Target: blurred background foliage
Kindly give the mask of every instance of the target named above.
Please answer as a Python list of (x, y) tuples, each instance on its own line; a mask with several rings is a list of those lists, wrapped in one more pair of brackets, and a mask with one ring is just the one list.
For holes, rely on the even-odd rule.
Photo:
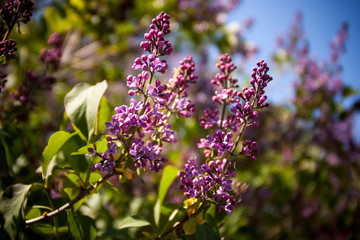
[[(6, 86), (0, 94), (0, 137), (0, 165), (1, 191), (12, 184), (41, 182), (40, 162), (41, 154), (51, 134), (58, 130), (69, 130), (68, 120), (64, 114), (63, 99), (76, 83), (83, 82), (94, 84), (106, 79), (110, 85), (100, 106), (102, 122), (110, 120), (114, 107), (128, 102), (126, 76), (132, 72), (131, 68), (134, 58), (143, 52), (139, 45), (151, 19), (161, 11), (167, 12), (171, 17), (171, 31), (170, 38), (175, 50), (173, 55), (167, 59), (170, 67), (176, 67), (180, 59), (190, 53), (195, 59), (199, 79), (190, 96), (196, 104), (196, 112), (193, 117), (184, 121), (173, 119), (173, 124), (181, 141), (165, 150), (171, 164), (181, 168), (188, 158), (200, 154), (195, 144), (207, 134), (199, 126), (198, 119), (205, 107), (212, 107), (208, 97), (213, 93), (209, 83), (216, 70), (212, 58), (219, 52), (230, 53), (238, 66), (238, 77), (242, 83), (248, 81), (251, 70), (243, 67), (256, 61), (253, 57), (258, 48), (246, 40), (246, 31), (252, 24), (251, 20), (241, 23), (243, 31), (236, 31), (226, 23), (226, 14), (242, 2), (238, 0), (221, 1), (159, 0), (145, 1), (135, 0), (34, 0), (34, 10), (31, 22), (20, 27), (21, 35), (14, 31), (11, 36), (17, 43), (16, 58), (1, 66), (1, 72), (8, 75)], [(238, 159), (235, 165), (239, 180), (249, 186), (238, 209), (225, 218), (219, 227), (220, 233), (226, 239), (358, 239), (360, 235), (360, 147), (353, 137), (353, 114), (359, 107), (358, 102), (347, 108), (342, 104), (346, 98), (356, 93), (351, 87), (342, 85), (341, 76), (341, 44), (345, 45), (346, 37), (336, 45), (329, 59), (323, 62), (314, 59), (308, 50), (310, 45), (303, 34), (300, 14), (295, 20), (290, 30), (274, 48), (273, 60), (269, 62), (269, 68), (291, 73), (296, 79), (294, 100), (286, 105), (274, 105), (260, 113), (261, 125), (246, 133), (247, 137), (257, 141), (260, 150), (256, 161)], [(129, 239), (146, 238), (147, 228), (115, 230), (117, 225), (128, 215), (140, 214), (148, 220), (152, 219), (160, 176), (146, 174), (123, 184), (114, 178), (111, 185), (105, 185), (99, 194), (92, 195), (79, 209), (80, 213), (94, 219), (98, 237), (102, 239)], [(31, 97), (36, 104), (29, 106), (13, 100), (10, 95), (17, 91), (16, 87), (26, 83), (28, 69), (40, 76), (45, 73), (57, 79), (50, 89), (33, 91)], [(44, 64), (39, 58), (42, 49), (48, 48), (47, 40), (53, 32), (59, 33), (62, 39), (60, 64), (58, 68), (44, 69)], [(51, 179), (56, 207), (68, 201), (63, 188), (65, 179), (63, 172), (58, 170)], [(182, 206), (183, 198), (175, 181), (167, 196), (169, 210)], [(33, 225), (25, 234), (26, 239), (37, 237), (47, 238), (47, 232), (39, 225)], [(34, 192), (29, 199), (28, 207), (38, 204), (35, 200), (46, 198), (43, 193)], [(27, 219), (41, 214), (40, 209), (33, 209), (27, 212)], [(61, 214), (59, 220), (61, 226), (67, 220)], [(339, 31), (346, 34), (346, 24)]]

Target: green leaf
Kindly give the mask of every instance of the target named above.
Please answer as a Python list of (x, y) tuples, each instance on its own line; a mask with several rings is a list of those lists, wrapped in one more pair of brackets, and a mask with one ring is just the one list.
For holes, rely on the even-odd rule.
[(4, 55), (3, 54), (0, 58), (0, 64), (6, 64), (7, 60), (6, 62), (6, 56)]
[(104, 132), (106, 129), (105, 121), (106, 122), (108, 122), (110, 118), (111, 120), (112, 118), (113, 113), (113, 109), (110, 105), (110, 104), (105, 97), (102, 97), (99, 108), (99, 118), (98, 129), (100, 133)]
[(4, 131), (0, 131), (0, 142), (2, 145), (5, 152), (5, 154), (6, 162), (1, 161), (1, 164), (7, 164), (7, 167), (11, 175), (13, 170), (13, 165), (22, 152), (23, 152), (24, 146), (22, 139), (22, 138), (19, 132), (16, 128), (7, 126), (8, 127), (4, 127)]
[(53, 159), (55, 155), (70, 138), (76, 135), (76, 133), (70, 133), (62, 131), (58, 131), (51, 135), (50, 140), (49, 138), (48, 144), (44, 150), (42, 154), (41, 164), (42, 170), (42, 175), (43, 179), (45, 179), (51, 174), (52, 166), (49, 167), (50, 163)]
[(72, 238), (78, 240), (87, 239), (91, 240), (96, 238), (96, 230), (94, 220), (87, 216), (82, 215), (75, 213), (72, 209), (68, 209), (70, 210), (67, 210), (68, 220), (68, 227), (70, 235)]
[[(97, 152), (102, 153), (106, 151), (107, 149), (107, 145), (108, 141), (106, 139), (108, 135), (104, 136), (98, 141), (96, 142), (95, 143), (97, 149)], [(88, 144), (80, 148), (75, 152), (71, 153), (71, 155), (82, 155), (89, 154), (88, 149), (89, 148), (94, 148), (93, 144)]]
[(65, 97), (64, 102), (65, 106), (65, 110), (71, 121), (82, 133), (89, 140), (95, 128), (95, 123), (96, 119), (101, 98), (107, 88), (107, 83), (105, 80), (91, 87), (88, 83), (81, 83), (76, 85)]
[(74, 136), (65, 143), (64, 144), (61, 149), (66, 160), (71, 166), (74, 170), (78, 171), (83, 173), (89, 170), (89, 164), (88, 159), (84, 156), (86, 155), (72, 155), (73, 151), (74, 152), (83, 146), (83, 145), (87, 143), (83, 141), (79, 135)]
[(117, 228), (117, 229), (132, 228), (136, 227), (134, 228), (142, 227), (150, 225), (150, 222), (149, 222), (143, 218), (137, 215), (133, 215), (135, 216), (129, 216), (123, 219), (119, 224)]
[(192, 217), (188, 219), (183, 225), (183, 229), (186, 235), (193, 235), (196, 231), (196, 221), (194, 217)]
[[(80, 177), (77, 175), (73, 173), (68, 173), (64, 176), (63, 181), (63, 188), (64, 192), (68, 195), (69, 199), (71, 200), (78, 196), (79, 192), (80, 194), (80, 189), (84, 184)], [(81, 206), (83, 202), (87, 199), (89, 195), (87, 195), (80, 200), (74, 204), (73, 208), (76, 210)]]
[(42, 235), (54, 235), (55, 233), (54, 225), (53, 227), (51, 224), (45, 223), (37, 223), (35, 224), (30, 225), (31, 229), (35, 232)]
[(31, 188), (31, 185), (15, 184), (6, 189), (1, 196), (0, 201), (0, 239), (22, 239), (23, 237), (26, 226), (24, 218), (24, 209), (26, 205), (27, 201), (28, 194)]
[(347, 86), (346, 85), (343, 89), (342, 93), (343, 95), (343, 97), (348, 97), (358, 93), (358, 90)]
[(161, 206), (164, 199), (166, 195), (168, 189), (177, 176), (177, 174), (181, 170), (171, 165), (167, 165), (164, 169), (162, 177), (160, 181), (160, 185), (159, 189), (158, 198), (157, 202), (154, 208), (154, 216), (156, 225), (159, 225), (161, 213)]
[(195, 234), (197, 239), (200, 240), (216, 240), (220, 239), (220, 236), (216, 222), (216, 221), (211, 215), (207, 215), (207, 222), (204, 222), (206, 223), (199, 225), (198, 223), (196, 226), (196, 232)]

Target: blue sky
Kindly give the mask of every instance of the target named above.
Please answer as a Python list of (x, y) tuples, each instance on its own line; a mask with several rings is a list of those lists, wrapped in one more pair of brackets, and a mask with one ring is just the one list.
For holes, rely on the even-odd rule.
[[(360, 46), (360, 0), (299, 0), (295, 1), (287, 0), (244, 0), (229, 16), (228, 21), (241, 21), (249, 17), (253, 17), (255, 21), (251, 30), (245, 35), (246, 39), (256, 44), (261, 49), (257, 58), (261, 58), (270, 61), (272, 53), (276, 45), (276, 37), (288, 32), (296, 12), (301, 12), (303, 16), (303, 23), (305, 34), (310, 42), (311, 54), (320, 60), (327, 59), (329, 55), (329, 42), (334, 37), (341, 25), (345, 21), (349, 23), (349, 37), (346, 46), (346, 51), (341, 60), (343, 67), (343, 77), (344, 83), (360, 90), (359, 66)], [(292, 82), (284, 76), (275, 83), (269, 95), (269, 99), (278, 103), (288, 101), (292, 94), (291, 88)], [(355, 133), (360, 133), (360, 114), (357, 114), (356, 119)], [(353, 99), (360, 99), (360, 94), (357, 94)], [(360, 137), (356, 137), (359, 141)]]

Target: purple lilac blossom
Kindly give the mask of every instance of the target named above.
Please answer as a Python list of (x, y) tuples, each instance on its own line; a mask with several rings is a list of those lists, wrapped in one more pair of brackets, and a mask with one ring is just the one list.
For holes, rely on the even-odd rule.
[(62, 55), (62, 50), (61, 48), (62, 44), (62, 40), (61, 36), (57, 33), (55, 31), (49, 38), (47, 43), (51, 47), (42, 49), (41, 51), (40, 58), (39, 56), (40, 61), (44, 62), (47, 67), (51, 67), (55, 70), (57, 70), (60, 66), (61, 59)]
[(185, 166), (184, 171), (180, 171), (178, 175), (180, 179), (180, 189), (184, 191), (184, 195), (189, 198), (196, 198), (202, 201), (209, 201), (215, 204), (218, 210), (224, 209), (227, 214), (231, 214), (235, 208), (236, 202), (234, 198), (230, 193), (232, 189), (231, 185), (233, 181), (231, 178), (236, 177), (236, 172), (231, 172), (224, 168), (226, 164), (226, 159), (214, 161), (211, 161), (207, 164), (202, 164), (201, 167), (198, 167), (195, 159), (189, 159)]
[[(220, 63), (216, 65), (222, 73), (216, 74), (211, 83), (222, 90), (216, 92), (213, 101), (223, 105), (222, 114), (217, 108), (213, 111), (209, 109), (204, 109), (205, 116), (200, 118), (200, 125), (207, 129), (215, 129), (215, 134), (206, 136), (207, 138), (200, 139), (199, 148), (205, 148), (204, 153), (208, 163), (198, 167), (195, 159), (189, 159), (185, 166), (184, 170), (177, 173), (181, 183), (180, 189), (184, 191), (184, 195), (189, 198), (196, 198), (202, 201), (207, 201), (216, 205), (218, 210), (222, 209), (230, 215), (235, 208), (237, 202), (232, 192), (232, 178), (236, 177), (236, 172), (230, 173), (231, 162), (227, 160), (225, 153), (234, 156), (243, 155), (253, 160), (257, 159), (254, 155), (257, 151), (256, 147), (257, 143), (251, 140), (245, 140), (242, 145), (242, 149), (237, 155), (235, 152), (237, 144), (245, 128), (251, 126), (258, 126), (259, 122), (256, 119), (258, 115), (256, 110), (270, 106), (265, 102), (267, 98), (264, 89), (272, 79), (268, 74), (269, 68), (264, 60), (257, 62), (257, 67), (253, 68), (250, 81), (251, 88), (244, 87), (241, 92), (233, 89), (237, 87), (237, 80), (232, 78), (230, 75), (236, 68), (229, 55), (225, 54), (220, 57)], [(230, 104), (232, 110), (225, 118), (225, 111)], [(235, 145), (232, 140), (233, 134), (238, 136)], [(241, 130), (238, 134), (237, 130), (241, 125)], [(221, 91), (225, 96), (218, 96)], [(222, 130), (230, 130), (228, 133)], [(242, 99), (243, 104), (239, 103)]]
[(12, 39), (8, 39), (10, 40), (5, 40), (1, 42), (0, 43), (0, 57), (11, 58), (15, 58), (15, 56), (14, 52), (17, 51), (16, 44), (16, 42)]
[(8, 23), (7, 25), (10, 26), (10, 24), (17, 22), (28, 23), (30, 20), (32, 15), (33, 7), (33, 3), (29, 0), (8, 0), (6, 1), (5, 1), (4, 5), (1, 10), (1, 16), (2, 20)]
[[(195, 82), (196, 76), (192, 73), (195, 69), (191, 57), (181, 63), (182, 70), (179, 75), (183, 77), (183, 86), (168, 84), (162, 84), (160, 80), (153, 81), (154, 76), (158, 72), (163, 74), (168, 68), (167, 62), (160, 57), (171, 54), (173, 50), (170, 42), (163, 37), (170, 32), (170, 16), (162, 11), (157, 17), (153, 19), (150, 25), (150, 31), (144, 35), (146, 41), (139, 43), (141, 47), (150, 54), (144, 54), (140, 57), (136, 58), (132, 66), (133, 70), (141, 70), (142, 72), (136, 76), (130, 75), (127, 78), (127, 86), (131, 89), (127, 92), (131, 96), (136, 95), (143, 95), (144, 99), (142, 101), (138, 101), (132, 98), (129, 105), (123, 105), (115, 108), (116, 114), (113, 115), (111, 122), (106, 122), (107, 132), (110, 134), (108, 148), (105, 153), (97, 153), (95, 147), (89, 149), (89, 155), (96, 155), (102, 159), (100, 162), (93, 166), (93, 170), (98, 170), (107, 172), (112, 175), (117, 160), (113, 155), (117, 150), (117, 148), (125, 149), (125, 154), (120, 161), (125, 161), (130, 156), (133, 160), (134, 168), (145, 168), (157, 172), (163, 168), (163, 164), (168, 161), (166, 157), (161, 157), (163, 142), (176, 142), (176, 132), (171, 129), (171, 124), (167, 123), (172, 112), (175, 112), (188, 117), (188, 111), (193, 111), (193, 105), (189, 101), (185, 102), (185, 94), (181, 95), (180, 91), (184, 93), (189, 83)], [(173, 93), (175, 87), (178, 87), (175, 95)], [(168, 108), (168, 106), (173, 106), (173, 108)], [(112, 142), (117, 142), (116, 146)]]

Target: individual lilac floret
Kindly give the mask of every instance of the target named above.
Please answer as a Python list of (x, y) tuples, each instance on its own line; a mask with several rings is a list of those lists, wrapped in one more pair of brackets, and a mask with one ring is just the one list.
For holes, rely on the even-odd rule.
[(229, 173), (230, 171), (224, 169), (227, 160), (219, 161), (221, 160), (211, 161), (207, 164), (204, 164), (199, 168), (196, 163), (196, 159), (189, 159), (185, 166), (184, 171), (179, 171), (178, 176), (180, 179), (180, 189), (184, 191), (184, 195), (188, 198), (196, 198), (202, 201), (209, 201), (217, 206), (218, 210), (224, 209), (227, 214), (231, 214), (235, 208), (236, 202), (234, 198), (230, 193), (232, 189), (231, 185), (233, 181), (231, 178), (236, 177), (236, 172)]
[(208, 135), (206, 139), (201, 139), (199, 144), (198, 145), (199, 148), (207, 148), (204, 152), (207, 158), (208, 157), (210, 156), (209, 153), (214, 150), (217, 149), (217, 153), (219, 157), (220, 156), (227, 151), (231, 150), (233, 146), (233, 142), (231, 140), (233, 133), (230, 132), (226, 134), (220, 130), (217, 130), (213, 136)]

